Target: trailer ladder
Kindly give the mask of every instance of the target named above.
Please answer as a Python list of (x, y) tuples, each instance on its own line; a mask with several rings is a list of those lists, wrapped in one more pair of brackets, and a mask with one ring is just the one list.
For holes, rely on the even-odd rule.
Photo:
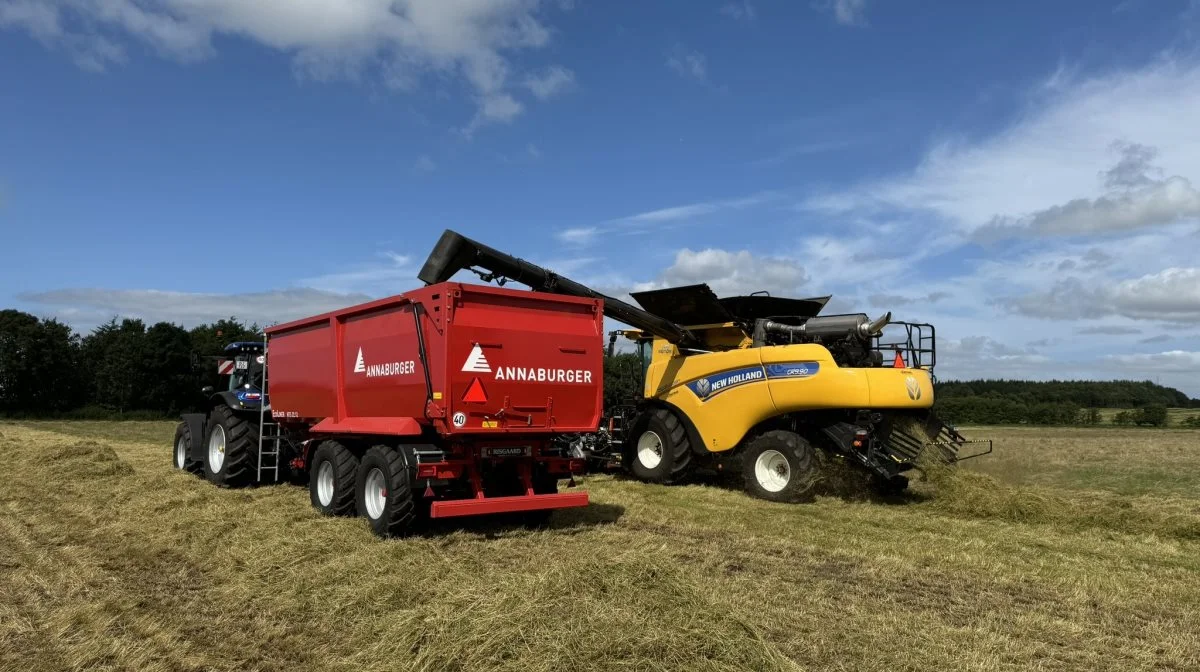
[(257, 482), (263, 482), (263, 472), (271, 472), (273, 482), (279, 482), (279, 465), (281, 441), (286, 440), (281, 433), (279, 424), (268, 420), (267, 410), (269, 403), (267, 391), (268, 387), (267, 380), (267, 348), (264, 344), (262, 376), (258, 441)]

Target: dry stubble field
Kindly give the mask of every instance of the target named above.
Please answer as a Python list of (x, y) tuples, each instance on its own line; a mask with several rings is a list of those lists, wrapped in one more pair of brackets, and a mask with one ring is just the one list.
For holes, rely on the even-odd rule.
[(171, 423), (0, 423), (5, 475), (0, 493), (0, 670), (50, 670), (929, 670), (1200, 669), (1200, 431), (995, 429), (971, 432), (997, 438), (996, 453), (955, 476), (913, 485), (918, 494), (890, 503), (833, 495), (808, 505), (775, 505), (714, 486), (654, 487), (605, 476), (584, 481), (595, 502), (589, 511), (557, 512), (551, 529), (532, 531), (474, 523), (387, 543), (370, 536), (361, 520), (320, 518), (309, 506), (306, 489), (290, 486), (224, 491), (170, 468)]

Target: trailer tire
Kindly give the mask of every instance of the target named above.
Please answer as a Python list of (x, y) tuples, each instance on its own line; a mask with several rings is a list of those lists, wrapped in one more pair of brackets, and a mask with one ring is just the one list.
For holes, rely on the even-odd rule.
[(333, 439), (321, 442), (314, 452), (311, 464), (309, 481), (310, 499), (312, 506), (324, 515), (331, 516), (353, 516), (356, 511), (356, 484), (359, 459), (349, 448)]
[(404, 454), (396, 448), (380, 445), (376, 445), (367, 450), (359, 463), (355, 488), (357, 512), (366, 518), (369, 526), (375, 535), (384, 538), (404, 536), (412, 530), (417, 519), (417, 512), (412, 485), (412, 474)]
[(626, 451), (626, 466), (640, 480), (651, 483), (674, 484), (682, 482), (689, 474), (692, 461), (692, 451), (686, 428), (676, 415), (667, 409), (657, 408), (650, 411), (637, 423), (632, 444)]
[(812, 445), (798, 434), (787, 431), (777, 430), (763, 433), (749, 442), (744, 450), (742, 470), (745, 488), (749, 494), (758, 498), (778, 502), (796, 502), (811, 499), (820, 475), (819, 460)]
[(173, 448), (173, 463), (176, 469), (195, 475), (199, 474), (203, 468), (201, 462), (190, 458), (193, 441), (190, 428), (187, 422), (180, 422), (175, 433)]
[(217, 405), (210, 412), (208, 435), (206, 436), (203, 466), (205, 477), (217, 486), (232, 488), (248, 485), (255, 477), (253, 458), (257, 451), (257, 429), (247, 420), (236, 415), (226, 405)]

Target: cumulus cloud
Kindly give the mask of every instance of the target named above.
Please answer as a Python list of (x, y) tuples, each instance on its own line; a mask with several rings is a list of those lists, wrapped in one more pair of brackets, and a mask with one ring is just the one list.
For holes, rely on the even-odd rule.
[(1122, 166), (1123, 160), (1107, 174), (1106, 184), (1117, 185), (1124, 189), (1095, 199), (1078, 199), (1018, 218), (998, 216), (975, 232), (976, 240), (988, 241), (1017, 236), (1045, 236), (1105, 233), (1135, 229), (1174, 222), (1182, 219), (1200, 217), (1200, 194), (1186, 178), (1175, 176), (1161, 181), (1149, 179), (1143, 172), (1132, 173), (1129, 166)]
[(561, 230), (555, 234), (556, 238), (562, 242), (573, 245), (582, 245), (592, 242), (595, 238), (598, 232), (597, 227), (577, 227)]
[(942, 300), (950, 296), (949, 292), (935, 291), (919, 297), (912, 297), (890, 294), (872, 294), (867, 297), (868, 303), (875, 307), (889, 307), (904, 306), (918, 304), (932, 304)]
[(806, 283), (808, 279), (803, 267), (791, 259), (758, 256), (744, 250), (737, 251), (710, 248), (699, 250), (683, 249), (677, 253), (673, 264), (664, 271), (655, 285), (662, 287), (707, 283), (719, 296), (747, 294), (765, 289), (773, 294), (795, 295), (797, 289)]
[[(0, 0), (0, 25), (23, 30), (48, 46), (66, 48), (83, 68), (99, 70), (125, 59), (125, 48), (113, 38), (119, 37), (145, 42), (164, 56), (188, 62), (216, 54), (216, 37), (237, 36), (293, 56), (298, 72), (319, 79), (342, 77), (355, 78), (372, 69), (382, 73), (385, 84), (408, 89), (427, 74), (460, 76), (469, 83), (481, 108), (471, 126), (510, 120), (523, 109), (509, 93), (513, 52), (545, 47), (552, 39), (538, 0), (456, 0), (452, 2), (427, 2), (420, 0), (153, 0)], [(530, 74), (523, 80), (536, 97), (547, 97), (560, 89), (570, 72), (553, 66), (544, 72)]]
[(1002, 304), (1015, 312), (1034, 317), (1056, 320), (1072, 320), (1119, 316), (1137, 320), (1162, 320), (1191, 323), (1200, 321), (1200, 268), (1168, 268), (1163, 271), (1106, 285), (1097, 285), (1084, 282), (1076, 277), (1056, 281), (1049, 290), (1001, 300)]
[(231, 317), (265, 326), (327, 311), (369, 300), (364, 294), (344, 294), (308, 288), (287, 289), (237, 294), (91, 288), (73, 288), (23, 294), (18, 299), (42, 306), (49, 312), (69, 322), (77, 329), (85, 330), (100, 324), (113, 317), (141, 319), (148, 323), (163, 321), (179, 324), (187, 328), (203, 323)]

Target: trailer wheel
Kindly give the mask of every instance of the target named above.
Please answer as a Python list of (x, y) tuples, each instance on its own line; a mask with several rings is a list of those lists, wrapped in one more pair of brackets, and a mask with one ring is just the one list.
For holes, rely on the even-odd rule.
[(347, 516), (355, 514), (355, 486), (359, 460), (347, 447), (337, 441), (325, 440), (314, 451), (309, 478), (310, 500), (313, 506), (324, 515), (335, 516)]
[(190, 428), (187, 422), (182, 422), (178, 424), (174, 439), (173, 460), (175, 468), (193, 474), (198, 474), (202, 469), (201, 462), (190, 458), (192, 439)]
[(403, 536), (409, 532), (416, 521), (417, 514), (412, 485), (411, 472), (401, 451), (393, 447), (378, 445), (368, 449), (358, 465), (355, 488), (357, 512), (366, 518), (371, 529), (377, 536), (385, 538)]
[(208, 434), (205, 445), (203, 468), (206, 478), (211, 482), (221, 487), (239, 487), (249, 484), (254, 476), (253, 456), (257, 453), (257, 428), (252, 426), (250, 422), (235, 415), (227, 406), (217, 405), (211, 410)]
[(688, 474), (692, 459), (691, 447), (686, 430), (676, 415), (668, 410), (659, 408), (650, 411), (637, 426), (632, 445), (626, 452), (626, 465), (638, 479), (646, 482), (668, 484), (680, 483)]
[(777, 502), (796, 502), (810, 498), (819, 478), (818, 461), (813, 447), (800, 435), (786, 431), (769, 431), (755, 438), (747, 445), (743, 454), (743, 476), (746, 490), (755, 497)]

